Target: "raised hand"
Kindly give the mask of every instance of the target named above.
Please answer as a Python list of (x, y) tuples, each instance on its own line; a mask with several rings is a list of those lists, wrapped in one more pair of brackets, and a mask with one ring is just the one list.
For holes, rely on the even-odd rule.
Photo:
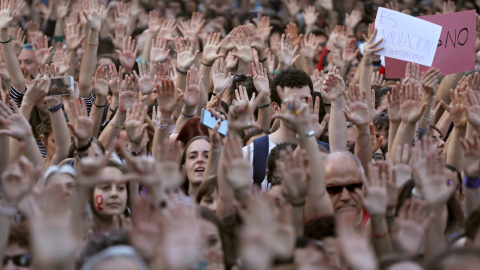
[(212, 79), (214, 88), (213, 92), (217, 94), (222, 93), (228, 86), (231, 82), (232, 81), (230, 72), (227, 73), (226, 61), (222, 58), (219, 58), (214, 64), (212, 70)]
[(358, 189), (355, 191), (362, 199), (363, 204), (367, 211), (371, 216), (385, 216), (386, 213), (388, 200), (387, 185), (391, 178), (395, 176), (388, 167), (389, 166), (385, 167), (381, 170), (374, 166), (370, 165), (368, 179), (364, 183), (365, 190), (366, 194), (364, 196), (362, 190)]
[(452, 183), (449, 186), (447, 176), (444, 174), (445, 160), (444, 156), (440, 156), (440, 162), (437, 161), (438, 157), (438, 151), (436, 146), (429, 139), (425, 139), (416, 143), (416, 147), (412, 149), (412, 158), (411, 162), (413, 170), (413, 175), (416, 185), (420, 188), (422, 196), (429, 206), (437, 206), (447, 202), (449, 198), (454, 191), (457, 185)]
[(148, 124), (144, 124), (146, 115), (148, 107), (143, 105), (139, 100), (133, 104), (132, 109), (128, 108), (126, 113), (125, 128), (128, 138), (131, 143), (136, 145), (140, 145), (142, 140), (144, 137)]
[(480, 126), (480, 102), (479, 97), (472, 89), (468, 89), (461, 94), (461, 95), (465, 108), (465, 112), (467, 120), (472, 126), (478, 130)]
[(373, 54), (374, 54), (384, 49), (384, 47), (377, 48), (380, 43), (383, 42), (383, 38), (381, 38), (375, 42), (374, 41), (377, 33), (377, 29), (375, 29), (372, 34), (369, 38), (368, 40), (365, 38), (367, 41), (365, 45), (364, 48), (364, 63), (365, 65), (369, 65), (372, 63), (373, 59)]
[(398, 216), (395, 220), (395, 228), (393, 234), (394, 240), (402, 251), (412, 255), (417, 255), (420, 251), (424, 236), (425, 231), (430, 221), (432, 220), (433, 216), (427, 214), (427, 204), (419, 200), (406, 200), (401, 207), (399, 211)]
[(137, 47), (135, 40), (130, 37), (127, 40), (126, 36), (123, 41), (123, 49), (122, 51), (118, 50), (116, 50), (119, 55), (120, 62), (123, 67), (127, 70), (132, 70), (133, 67), (135, 63), (138, 48)]
[[(73, 51), (79, 48), (81, 44), (81, 42), (85, 39), (85, 35), (82, 35), (81, 29), (81, 25), (77, 23), (78, 24), (67, 24), (65, 27), (65, 40), (66, 46), (68, 51)], [(74, 15), (76, 17), (77, 17), (75, 13)]]
[(175, 110), (178, 105), (179, 101), (183, 98), (183, 93), (176, 94), (175, 86), (173, 81), (168, 79), (161, 79), (160, 82), (161, 86), (158, 85), (154, 86), (157, 88), (157, 92), (158, 110), (165, 114), (171, 114)]
[(257, 19), (254, 19), (254, 21), (257, 27), (256, 30), (257, 35), (259, 35), (265, 44), (266, 41), (267, 42), (270, 36), (270, 33), (273, 27), (271, 26), (270, 25), (270, 18), (267, 16), (263, 16), (259, 22)]
[(449, 0), (444, 2), (443, 3), (443, 14), (454, 13), (456, 9), (456, 5), (455, 2)]
[(205, 42), (203, 51), (202, 56), (202, 63), (209, 65), (212, 65), (217, 58), (226, 56), (224, 54), (220, 54), (218, 53), (224, 41), (221, 40), (221, 34), (219, 33), (215, 33), (213, 34), (209, 34)]
[(241, 138), (237, 137), (229, 137), (227, 142), (224, 148), (225, 160), (224, 168), (227, 181), (231, 188), (235, 190), (245, 190), (249, 188), (251, 184), (252, 167), (250, 159), (243, 159), (242, 146), (243, 146)]
[(289, 13), (291, 17), (295, 17), (300, 11), (301, 8), (297, 0), (283, 0), (284, 3), (287, 7)]
[(192, 42), (196, 43), (198, 39), (197, 35), (198, 35), (201, 29), (205, 23), (205, 19), (203, 19), (203, 15), (199, 12), (194, 12), (191, 19), (186, 22), (179, 22), (179, 24), (178, 28), (184, 37), (189, 38)]
[(3, 30), (7, 30), (10, 25), (12, 21), (16, 14), (17, 13), (13, 11), (12, 3), (15, 1), (13, 0), (12, 1), (6, 0), (2, 0), (0, 3), (0, 28)]
[(343, 256), (346, 260), (351, 268), (362, 269), (377, 269), (378, 263), (373, 249), (368, 238), (359, 231), (356, 225), (356, 217), (350, 213), (346, 212), (336, 214), (336, 230), (340, 243), (340, 247)]
[(349, 33), (353, 33), (353, 32), (355, 28), (362, 19), (362, 13), (358, 9), (354, 9), (351, 13), (351, 14), (346, 13), (345, 16), (345, 25)]
[(150, 55), (150, 61), (156, 63), (161, 63), (165, 62), (168, 58), (170, 53), (170, 49), (167, 49), (167, 39), (162, 36), (158, 36), (156, 40), (152, 38), (152, 45)]
[(480, 145), (477, 132), (473, 132), (473, 139), (465, 139), (461, 138), (460, 141), (463, 151), (463, 170), (465, 174), (468, 178), (477, 178), (480, 174)]
[(318, 11), (317, 13), (315, 7), (316, 6), (308, 6), (304, 11), (302, 14), (306, 25), (314, 25), (316, 22), (319, 15)]
[(120, 2), (116, 4), (117, 10), (118, 11), (114, 12), (114, 18), (116, 25), (121, 25), (126, 28), (129, 20), (129, 8), (126, 3), (122, 2)]
[(74, 117), (71, 122), (68, 123), (71, 132), (76, 139), (75, 144), (78, 147), (85, 146), (92, 135), (93, 127), (94, 123), (92, 119), (88, 116), (84, 99), (76, 98), (70, 102), (72, 113)]
[[(1, 192), (2, 196), (2, 201), (6, 206), (15, 207), (31, 190), (38, 179), (42, 172), (40, 167), (35, 168), (33, 164), (23, 155), (24, 151), (24, 145), (21, 144), (20, 148), (4, 171), (1, 173), (1, 182), (2, 188)], [(5, 104), (0, 102), (0, 106)]]
[(378, 71), (372, 73), (371, 84), (373, 89), (379, 89), (385, 86), (385, 82), (383, 74), (379, 74), (381, 73)]
[(346, 104), (350, 111), (348, 114), (344, 108), (343, 112), (347, 120), (351, 122), (357, 126), (361, 126), (368, 125), (369, 121), (368, 112), (368, 107), (366, 97), (366, 90), (360, 90), (358, 83), (354, 88), (353, 84), (350, 84), (348, 94), (343, 89), (342, 91)]
[(407, 144), (403, 145), (403, 149), (401, 145), (398, 146), (394, 163), (395, 163), (395, 166), (394, 166), (396, 174), (396, 179), (397, 187), (400, 188), (404, 185), (404, 183), (411, 179), (412, 173), (412, 168), (410, 165), (410, 156), (409, 158), (410, 146)]
[(46, 75), (41, 76), (43, 75), (38, 74), (36, 78), (31, 82), (31, 84), (27, 86), (27, 90), (25, 94), (24, 99), (21, 103), (31, 106), (33, 106), (42, 101), (47, 94), (50, 86), (50, 78)]
[(104, 6), (102, 4), (99, 8), (99, 4), (98, 0), (89, 0), (89, 3), (88, 10), (82, 10), (82, 14), (83, 14), (90, 27), (90, 29), (96, 31), (100, 31), (103, 10)]
[(339, 74), (339, 72), (337, 68), (333, 67), (334, 68), (330, 68), (325, 80), (323, 84), (323, 89), (327, 94), (331, 102), (335, 102), (338, 98), (340, 101), (343, 97), (342, 92), (342, 90), (345, 90), (345, 83), (343, 79)]
[(342, 60), (345, 62), (351, 62), (355, 59), (359, 52), (359, 49), (357, 49), (357, 40), (354, 38), (350, 38), (346, 43), (344, 49), (342, 53)]
[(328, 123), (330, 115), (328, 114), (325, 115), (321, 122), (319, 120), (320, 100), (317, 96), (314, 103), (312, 97), (308, 97), (308, 105), (310, 113), (311, 124), (312, 128), (315, 133), (315, 137), (318, 138), (322, 135)]
[(456, 127), (460, 128), (461, 127), (465, 127), (467, 123), (467, 118), (465, 112), (465, 104), (464, 104), (462, 99), (461, 98), (463, 91), (461, 91), (460, 87), (457, 87), (456, 90), (451, 89), (450, 92), (451, 99), (451, 103), (448, 105), (442, 100), (440, 101), (442, 105), (442, 106), (450, 115), (455, 126)]
[(236, 50), (231, 54), (236, 57), (245, 63), (249, 63), (253, 61), (253, 52), (252, 48), (249, 43), (246, 36), (243, 34), (239, 36), (238, 35), (235, 39), (231, 39), (231, 42), (234, 46)]
[(279, 65), (286, 68), (294, 65), (299, 56), (300, 55), (296, 55), (299, 48), (298, 45), (294, 45), (293, 38), (290, 34), (286, 38), (284, 33), (282, 36), (280, 42), (279, 63)]
[(260, 99), (264, 97), (265, 93), (261, 92), (256, 98), (251, 100), (250, 102), (246, 99), (239, 101), (234, 105), (229, 107), (228, 120), (228, 130), (229, 134), (234, 135), (239, 135), (246, 129), (253, 127), (257, 128), (261, 128), (257, 123), (253, 121), (253, 112), (257, 107)]
[(424, 73), (426, 74), (422, 74), (423, 80), (421, 81), (423, 94), (427, 97), (432, 97), (436, 95), (437, 87), (437, 80), (440, 75), (441, 75), (441, 70), (439, 69), (431, 68)]
[(400, 122), (401, 120), (399, 112), (400, 110), (400, 99), (399, 94), (400, 88), (400, 84), (398, 81), (397, 84), (392, 86), (392, 91), (387, 93), (387, 99), (389, 119), (390, 122)]
[(180, 38), (179, 40), (178, 36), (175, 40), (175, 50), (177, 54), (177, 61), (178, 69), (182, 71), (186, 72), (196, 60), (200, 53), (198, 50), (194, 53), (193, 54), (194, 46), (191, 41), (187, 38), (187, 39)]
[[(122, 68), (120, 65), (118, 73), (114, 64), (109, 65), (109, 71), (108, 75), (109, 79), (108, 84), (109, 87), (112, 92), (113, 96), (118, 96), (122, 90), (123, 88), (121, 77), (122, 75)], [(120, 81), (120, 84), (117, 83)]]
[(400, 102), (399, 115), (403, 123), (416, 123), (420, 118), (426, 108), (426, 104), (420, 104), (419, 91), (414, 85), (411, 81), (410, 83), (405, 83), (402, 85), (402, 89), (399, 94)]
[(172, 39), (173, 35), (174, 30), (175, 32), (176, 26), (176, 20), (171, 20), (169, 21), (164, 21), (161, 27), (159, 32), (159, 36), (161, 36), (168, 40)]
[[(108, 70), (107, 66), (102, 65), (97, 68), (94, 79), (93, 85), (93, 89), (96, 99), (103, 99), (105, 103), (108, 93)], [(96, 104), (100, 106), (105, 105), (103, 104)]]
[(256, 64), (254, 63), (252, 66), (253, 81), (255, 88), (258, 92), (266, 92), (266, 96), (270, 96), (270, 91), (269, 84), (268, 75), (267, 71), (263, 67), (262, 63)]
[(279, 119), (291, 129), (297, 132), (297, 134), (303, 134), (307, 132), (312, 130), (311, 123), (311, 116), (309, 110), (308, 105), (297, 98), (286, 98), (284, 92), (280, 86), (277, 86), (276, 90), (279, 96), (282, 101), (282, 107), (285, 106), (284, 108), (288, 108), (285, 113), (279, 113), (274, 115), (271, 119)]
[(15, 52), (16, 55), (18, 56), (23, 48), (23, 46), (25, 42), (26, 37), (21, 27), (18, 27), (18, 31), (17, 29), (16, 34), (15, 40), (12, 41), (12, 44), (14, 48)]
[(203, 80), (203, 75), (199, 82), (197, 82), (197, 70), (196, 70), (192, 68), (188, 71), (187, 76), (187, 88), (183, 95), (182, 101), (183, 101), (185, 107), (191, 108), (196, 109), (194, 108), (198, 105), (200, 98), (200, 89), (199, 85), (201, 85)]
[(138, 97), (138, 94), (134, 92), (129, 90), (124, 90), (126, 91), (121, 91), (121, 93), (119, 95), (119, 103), (118, 112), (121, 113), (126, 113), (129, 108), (131, 109), (134, 103)]
[(155, 84), (153, 80), (150, 75), (150, 64), (145, 64), (144, 60), (142, 63), (138, 65), (139, 67), (139, 71), (140, 75), (138, 75), (135, 70), (134, 73), (137, 79), (140, 92), (143, 95), (150, 95), (153, 91)]
[(301, 51), (303, 55), (306, 59), (313, 59), (315, 55), (315, 51), (318, 46), (318, 43), (314, 34), (310, 33), (310, 34), (305, 36), (301, 43), (301, 47), (302, 47)]
[(39, 66), (44, 66), (47, 64), (49, 64), (52, 56), (53, 46), (49, 47), (48, 46), (48, 40), (47, 36), (44, 36), (43, 40), (41, 37), (37, 37), (33, 46), (36, 59)]
[(70, 2), (66, 2), (65, 0), (58, 0), (60, 1), (56, 1), (56, 11), (57, 19), (62, 19), (66, 17), (68, 13), (69, 9)]
[(32, 130), (29, 123), (21, 113), (20, 114), (16, 105), (12, 100), (10, 103), (14, 109), (14, 113), (3, 101), (0, 101), (0, 135), (6, 135), (16, 139), (20, 141), (25, 141), (28, 137), (32, 136)]
[(308, 176), (309, 172), (308, 167), (308, 161), (305, 150), (302, 150), (295, 153), (288, 146), (286, 150), (281, 153), (282, 159), (276, 161), (277, 169), (282, 179), (282, 193), (289, 203), (290, 203), (294, 206), (304, 204), (309, 185), (309, 180)]
[(114, 32), (115, 37), (110, 34), (109, 35), (110, 39), (112, 42), (115, 48), (120, 49), (124, 48), (123, 47), (123, 43), (126, 37), (126, 27), (119, 24), (117, 25), (115, 25)]
[(202, 247), (201, 235), (199, 222), (199, 218), (197, 218), (197, 210), (195, 206), (186, 206), (186, 200), (182, 194), (177, 201), (173, 196), (169, 196), (171, 202), (164, 213), (162, 222), (164, 231), (163, 247), (164, 253), (164, 265), (169, 269), (187, 269), (196, 263), (200, 258)]
[(416, 63), (412, 62), (414, 63), (407, 63), (406, 68), (405, 75), (405, 79), (402, 80), (402, 85), (408, 82), (409, 82), (413, 83), (416, 88), (418, 88), (422, 87), (422, 82), (421, 84), (422, 79), (420, 76), (420, 65)]

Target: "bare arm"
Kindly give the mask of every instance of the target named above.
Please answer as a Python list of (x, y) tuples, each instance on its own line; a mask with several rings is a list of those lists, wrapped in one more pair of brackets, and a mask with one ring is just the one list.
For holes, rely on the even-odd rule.
[(79, 96), (86, 98), (90, 96), (91, 88), (91, 78), (94, 77), (95, 72), (95, 68), (97, 60), (97, 55), (99, 40), (99, 33), (101, 25), (101, 16), (103, 9), (103, 5), (99, 10), (98, 2), (91, 4), (95, 6), (90, 6), (90, 14), (83, 12), (84, 16), (88, 22), (90, 28), (88, 33), (87, 40), (87, 44), (84, 48), (84, 53), (80, 67), (79, 80)]

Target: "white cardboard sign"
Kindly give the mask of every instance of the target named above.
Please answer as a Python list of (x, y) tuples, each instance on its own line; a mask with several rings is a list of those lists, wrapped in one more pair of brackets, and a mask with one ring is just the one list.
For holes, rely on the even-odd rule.
[(384, 47), (384, 49), (377, 54), (409, 62), (413, 62), (430, 67), (433, 61), (437, 47), (438, 41), (442, 30), (442, 26), (392, 10), (379, 7), (377, 13), (375, 24), (377, 31), (375, 42), (383, 37), (383, 42), (377, 47)]

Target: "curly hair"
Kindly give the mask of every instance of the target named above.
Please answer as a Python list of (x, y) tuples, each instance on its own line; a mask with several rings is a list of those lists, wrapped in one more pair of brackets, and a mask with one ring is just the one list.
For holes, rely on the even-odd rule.
[(280, 106), (282, 101), (278, 95), (276, 89), (277, 86), (295, 88), (301, 88), (308, 85), (310, 89), (310, 94), (313, 95), (313, 84), (311, 79), (308, 74), (301, 70), (294, 68), (289, 68), (284, 70), (277, 74), (270, 85), (271, 101), (276, 103)]

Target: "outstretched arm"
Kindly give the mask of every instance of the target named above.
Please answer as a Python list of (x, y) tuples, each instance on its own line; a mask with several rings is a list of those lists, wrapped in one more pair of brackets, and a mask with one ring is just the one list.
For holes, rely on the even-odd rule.
[(91, 78), (94, 77), (97, 58), (97, 54), (99, 42), (99, 33), (101, 25), (101, 17), (103, 10), (103, 4), (100, 8), (99, 5), (98, 0), (95, 0), (90, 2), (89, 10), (85, 11), (86, 10), (82, 11), (83, 15), (87, 21), (90, 28), (88, 34), (86, 43), (88, 44), (84, 48), (84, 53), (80, 67), (79, 80), (79, 92), (80, 97), (86, 98), (90, 97), (92, 88), (91, 87)]
[(12, 4), (13, 0), (10, 4), (8, 0), (2, 0), (1, 3), (3, 8), (0, 11), (0, 41), (3, 41), (0, 45), (2, 56), (4, 60), (8, 73), (9, 73), (12, 85), (15, 89), (21, 92), (25, 92), (25, 80), (20, 67), (18, 59), (13, 47), (12, 42), (5, 42), (11, 39), (7, 31), (11, 23), (13, 18), (12, 9)]

